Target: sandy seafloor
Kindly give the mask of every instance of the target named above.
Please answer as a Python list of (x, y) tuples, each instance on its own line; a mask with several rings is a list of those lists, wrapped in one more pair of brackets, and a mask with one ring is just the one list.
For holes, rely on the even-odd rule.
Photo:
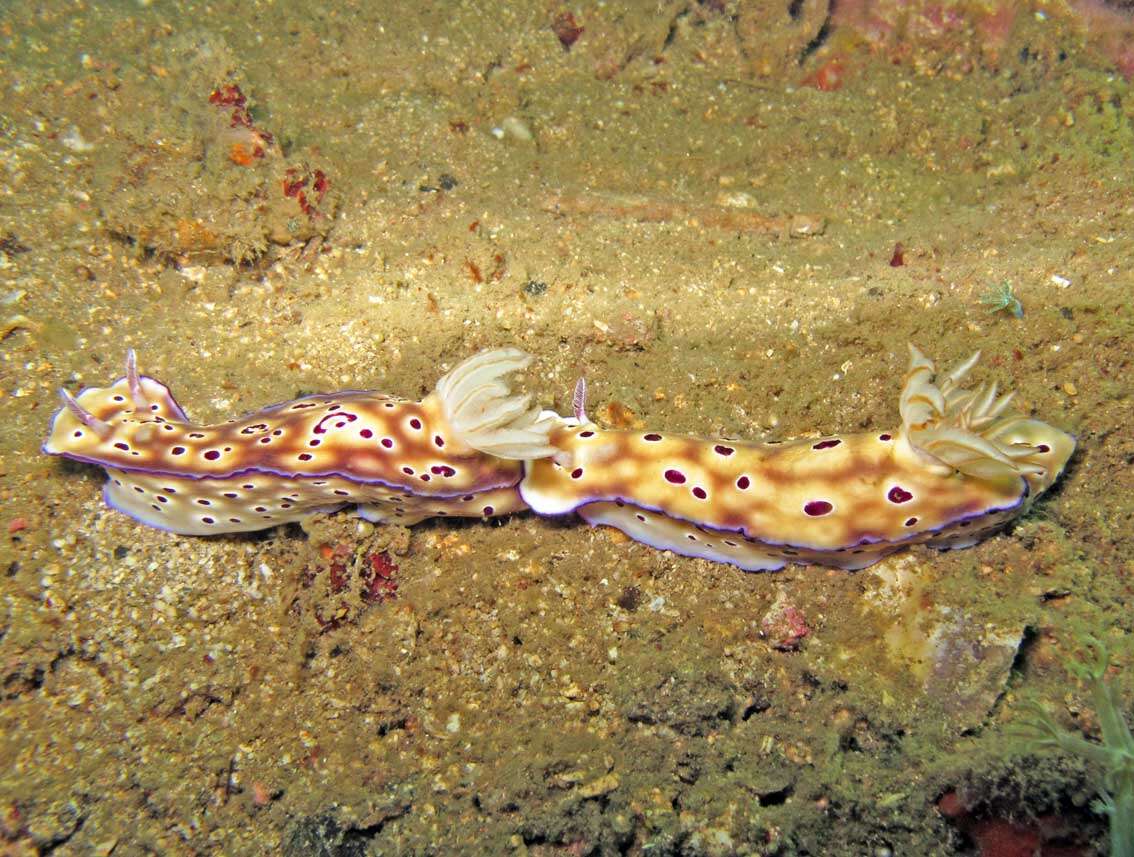
[[(416, 12), (399, 3), (52, 3), (9, 5), (0, 24), (0, 277), (3, 281), (0, 465), (0, 846), (5, 854), (1089, 854), (1105, 852), (1105, 822), (1090, 810), (1093, 771), (1016, 733), (1036, 701), (1068, 728), (1099, 733), (1085, 688), (1069, 669), (1089, 632), (1109, 642), (1117, 685), (1130, 713), (1134, 487), (1130, 405), (1134, 94), (1077, 16), (1060, 7), (901, 6), (907, 33), (843, 28), (811, 4), (664, 3), (443, 3)], [(201, 421), (221, 420), (305, 392), (365, 387), (417, 398), (458, 361), (484, 347), (519, 345), (537, 358), (522, 382), (547, 406), (567, 412), (574, 378), (585, 373), (599, 423), (756, 438), (894, 428), (908, 341), (948, 365), (982, 348), (978, 377), (1017, 391), (1020, 408), (1076, 434), (1080, 447), (1061, 483), (1009, 531), (964, 552), (909, 551), (856, 574), (805, 566), (762, 575), (657, 551), (575, 521), (426, 522), (409, 530), (360, 524), (348, 515), (248, 536), (201, 540), (147, 529), (101, 504), (102, 471), (38, 454), (58, 392), (118, 378), (126, 347)], [(375, 555), (397, 566), (379, 599), (361, 596)], [(247, 129), (208, 96), (232, 85), (247, 97)], [(991, 312), (980, 296), (1008, 281), (1024, 315)], [(307, 180), (306, 207), (286, 183)]]

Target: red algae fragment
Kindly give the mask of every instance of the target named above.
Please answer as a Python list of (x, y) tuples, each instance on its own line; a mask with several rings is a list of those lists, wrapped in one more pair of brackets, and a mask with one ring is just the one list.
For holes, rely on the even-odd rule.
[(552, 23), (552, 29), (565, 50), (569, 50), (582, 34), (585, 29), (576, 22), (573, 14), (569, 11), (563, 11), (556, 15)]
[(889, 264), (892, 267), (900, 267), (905, 265), (904, 256), (904, 248), (902, 243), (898, 242), (894, 246), (893, 252)]
[[(295, 199), (302, 212), (309, 217), (318, 217), (320, 213), (317, 206), (322, 203), (330, 184), (323, 171), (317, 169), (312, 172), (307, 172), (306, 168), (290, 167), (286, 170), (282, 183), (284, 197)], [(309, 183), (314, 197), (313, 203), (306, 191)]]
[(368, 578), (364, 571), (362, 575), (364, 586), (361, 598), (368, 603), (380, 603), (396, 597), (398, 585), (395, 576), (398, 570), (397, 564), (393, 562), (386, 552), (369, 554), (368, 560), (372, 571)]
[(247, 106), (247, 99), (238, 84), (228, 83), (216, 88), (209, 94), (208, 103), (229, 111), (229, 129), (225, 135), (229, 160), (240, 166), (250, 166), (257, 160), (263, 158), (274, 141), (273, 135), (256, 127)]
[(836, 91), (842, 87), (845, 77), (845, 65), (840, 59), (831, 59), (803, 79), (802, 84), (806, 86), (810, 86), (824, 92)]
[(801, 647), (803, 639), (809, 635), (811, 630), (803, 613), (799, 608), (789, 602), (786, 596), (782, 592), (762, 619), (760, 625), (761, 633), (775, 650), (786, 652), (795, 651)]

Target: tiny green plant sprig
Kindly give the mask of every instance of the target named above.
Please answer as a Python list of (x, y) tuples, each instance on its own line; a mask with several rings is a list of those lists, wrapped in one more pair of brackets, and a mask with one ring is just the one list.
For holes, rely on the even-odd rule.
[(1035, 719), (1025, 725), (1038, 747), (1057, 748), (1084, 759), (1098, 778), (1099, 795), (1091, 806), (1096, 812), (1107, 816), (1109, 821), (1111, 857), (1134, 857), (1134, 737), (1123, 716), (1121, 703), (1116, 686), (1105, 678), (1110, 656), (1105, 644), (1097, 638), (1089, 637), (1084, 640), (1089, 650), (1089, 657), (1082, 662), (1069, 663), (1069, 669), (1088, 686), (1101, 734), (1101, 743), (1095, 743), (1058, 725), (1044, 709), (1034, 705)]
[(990, 287), (980, 298), (981, 303), (990, 308), (990, 312), (994, 313), (1004, 311), (1011, 313), (1017, 319), (1023, 318), (1024, 310), (1021, 302), (1015, 294), (1011, 283), (1005, 281), (998, 285)]

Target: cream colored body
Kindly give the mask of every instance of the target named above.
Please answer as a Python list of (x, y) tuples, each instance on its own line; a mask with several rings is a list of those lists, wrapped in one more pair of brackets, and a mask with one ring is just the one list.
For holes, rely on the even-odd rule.
[(359, 503), (359, 514), (372, 520), (410, 524), (433, 515), (490, 517), (527, 508), (516, 491), (523, 469), (516, 456), (532, 458), (552, 452), (545, 442), (550, 424), (538, 424), (526, 397), (513, 396), (500, 378), (526, 364), (528, 358), (514, 350), (500, 350), (471, 357), (438, 382), (437, 390), (418, 403), (377, 393), (353, 391), (308, 397), (272, 406), (225, 423), (207, 426), (191, 423), (163, 384), (136, 374), (131, 355), (125, 376), (108, 387), (85, 389), (56, 413), (43, 451), (106, 467), (109, 478), (104, 494), (108, 504), (149, 525), (179, 533), (201, 535), (254, 530), (303, 519), (312, 513)]
[(915, 410), (922, 400), (940, 404), (939, 411), (916, 411), (924, 420), (893, 431), (771, 443), (752, 443), (668, 435), (661, 432), (604, 431), (589, 422), (566, 421), (549, 436), (557, 455), (527, 464), (520, 493), (536, 512), (555, 515), (577, 510), (587, 521), (615, 526), (640, 541), (676, 552), (734, 563), (750, 570), (780, 568), (787, 562), (811, 562), (859, 569), (900, 547), (925, 541), (939, 547), (967, 546), (1017, 516), (1058, 476), (1075, 446), (1072, 437), (1039, 421), (1001, 416), (1008, 402), (989, 391), (962, 392), (955, 385), (976, 361), (953, 373), (940, 389), (932, 385), (933, 366), (916, 351), (903, 395), (903, 406)]

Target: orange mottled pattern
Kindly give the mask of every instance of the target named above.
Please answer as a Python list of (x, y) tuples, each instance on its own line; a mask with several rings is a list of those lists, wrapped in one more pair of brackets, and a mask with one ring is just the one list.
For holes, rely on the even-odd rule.
[(737, 533), (765, 544), (805, 549), (811, 559), (819, 552), (846, 550), (867, 543), (897, 544), (928, 540), (962, 524), (978, 532), (987, 523), (1002, 524), (1026, 499), (1027, 485), (1019, 476), (993, 481), (972, 479), (944, 469), (928, 467), (892, 433), (857, 434), (774, 443), (756, 443), (686, 437), (657, 432), (597, 430), (592, 424), (558, 429), (551, 442), (563, 452), (555, 457), (530, 463), (522, 491), (537, 511), (546, 505), (532, 498), (554, 498), (560, 512), (602, 501), (618, 501), (713, 530)]

